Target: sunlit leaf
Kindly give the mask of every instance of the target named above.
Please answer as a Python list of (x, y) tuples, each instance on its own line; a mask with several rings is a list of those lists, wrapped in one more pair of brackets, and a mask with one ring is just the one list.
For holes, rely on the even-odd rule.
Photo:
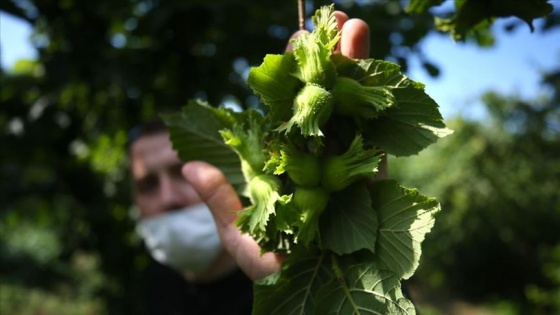
[[(375, 263), (370, 262), (353, 265), (338, 265), (341, 272), (336, 278), (332, 280), (317, 293), (318, 299), (318, 306), (314, 314), (389, 314), (394, 315), (405, 314), (409, 315), (416, 314), (415, 308), (410, 301), (403, 296), (399, 279), (392, 271), (382, 270)], [(342, 263), (342, 260), (333, 259), (337, 260), (333, 263)]]
[(434, 224), (434, 215), (440, 211), (440, 205), (435, 199), (424, 196), (414, 189), (406, 189), (393, 180), (378, 181), (370, 187), (373, 207), (379, 215), (379, 225), (376, 249), (376, 256), (382, 269), (391, 270), (400, 278), (408, 279), (418, 267), (421, 254), (421, 243)]
[(248, 82), (254, 93), (261, 98), (262, 102), (267, 105), (272, 122), (285, 121), (289, 119), (293, 104), (293, 101), (298, 89), (302, 84), (295, 74), (297, 64), (293, 54), (287, 53), (283, 55), (267, 55), (264, 60), (261, 66), (252, 68), (249, 73)]
[(397, 105), (390, 108), (386, 111), (386, 115), (367, 123), (364, 127), (364, 134), (368, 134), (369, 143), (380, 147), (388, 154), (399, 156), (407, 156), (416, 154), (428, 146), (434, 143), (438, 140), (452, 133), (452, 130), (446, 128), (437, 105), (434, 100), (427, 95), (423, 90), (410, 87), (406, 88), (392, 90), (397, 100)]

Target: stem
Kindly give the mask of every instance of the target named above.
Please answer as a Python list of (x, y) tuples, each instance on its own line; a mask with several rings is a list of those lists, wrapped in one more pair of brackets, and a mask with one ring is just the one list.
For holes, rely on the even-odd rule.
[(359, 308), (356, 303), (353, 296), (351, 294), (349, 287), (344, 278), (343, 272), (342, 271), (336, 259), (335, 255), (331, 253), (331, 265), (336, 277), (337, 277), (338, 282), (342, 288), (346, 297), (352, 308), (354, 310), (353, 314), (359, 314)]
[(305, 0), (298, 0), (298, 15), (299, 29), (301, 30), (305, 30)]

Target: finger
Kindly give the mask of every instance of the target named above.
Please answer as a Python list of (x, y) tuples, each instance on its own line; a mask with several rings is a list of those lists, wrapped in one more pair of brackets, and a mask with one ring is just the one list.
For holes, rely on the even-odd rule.
[(342, 28), (344, 24), (349, 18), (347, 14), (341, 11), (334, 11), (334, 13), (333, 13), (337, 22), (338, 28), (339, 30), (342, 29)]
[(235, 220), (235, 216), (233, 212), (242, 208), (241, 202), (237, 196), (235, 191), (221, 171), (215, 167), (205, 162), (194, 161), (184, 165), (182, 171), (185, 177), (197, 192), (202, 200), (205, 202), (212, 211), (216, 221), (223, 225), (231, 224)]
[[(254, 239), (249, 234), (241, 234), (240, 230), (232, 227), (225, 233), (225, 237), (222, 241), (226, 249), (236, 261), (239, 267), (243, 270), (245, 274), (253, 280), (259, 280), (280, 270), (284, 257), (277, 255), (272, 252), (262, 253), (262, 249)], [(228, 241), (228, 236), (231, 241)]]
[[(342, 30), (343, 26), (349, 18), (346, 13), (345, 13), (341, 11), (335, 11), (334, 14), (335, 18), (337, 22), (338, 30)], [(335, 51), (336, 53), (340, 53), (340, 41), (339, 41), (336, 46)]]
[[(334, 14), (337, 24), (339, 30), (342, 30), (344, 23), (349, 19), (346, 13), (345, 13), (341, 11), (335, 11)], [(339, 41), (336, 46), (334, 52), (336, 53), (340, 53), (340, 48), (341, 42)]]
[(340, 49), (340, 53), (347, 57), (355, 59), (364, 59), (369, 57), (370, 45), (370, 37), (369, 26), (362, 19), (350, 19), (343, 24), (341, 31), (341, 38), (339, 42)]
[(221, 171), (208, 163), (196, 161), (185, 164), (182, 170), (183, 174), (211, 210), (216, 221), (222, 244), (226, 250), (235, 260), (239, 266), (251, 279), (256, 280), (261, 279), (279, 270), (282, 262), (282, 257), (276, 255), (272, 253), (261, 254), (261, 248), (251, 236), (242, 233), (233, 225), (236, 217), (233, 211), (241, 209), (242, 206), (235, 191)]

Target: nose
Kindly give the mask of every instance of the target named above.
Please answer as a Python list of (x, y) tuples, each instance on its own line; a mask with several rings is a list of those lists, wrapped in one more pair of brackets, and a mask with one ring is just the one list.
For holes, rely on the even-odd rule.
[(168, 211), (175, 210), (182, 207), (181, 200), (181, 196), (177, 186), (175, 182), (169, 177), (166, 176), (160, 179), (160, 185), (159, 190), (161, 206), (163, 211)]

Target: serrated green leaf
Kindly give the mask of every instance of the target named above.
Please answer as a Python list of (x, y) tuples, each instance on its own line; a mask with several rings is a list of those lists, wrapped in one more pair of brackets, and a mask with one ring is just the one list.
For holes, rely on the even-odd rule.
[[(378, 86), (390, 88), (396, 100), (396, 106), (391, 106), (385, 111), (385, 115), (373, 121), (366, 127), (368, 139), (375, 139), (367, 143), (381, 146), (387, 153), (399, 156), (415, 154), (430, 144), (451, 133), (451, 130), (445, 128), (438, 104), (425, 93), (423, 84), (412, 80), (400, 72), (400, 66), (391, 62), (371, 59), (359, 60), (353, 60), (336, 54), (335, 62), (337, 66), (337, 71), (342, 75), (351, 77), (365, 86)], [(395, 136), (394, 131), (399, 135)], [(377, 139), (380, 134), (381, 138)]]
[(316, 292), (321, 285), (333, 277), (329, 264), (325, 262), (325, 252), (320, 253), (311, 250), (309, 251), (295, 251), (283, 264), (284, 267), (279, 278), (274, 280), (274, 285), (263, 285), (255, 284), (254, 289), (254, 301), (252, 315), (262, 315), (311, 314), (316, 304)]
[(251, 109), (244, 112), (246, 114), (244, 121), (235, 123), (232, 128), (220, 130), (224, 142), (228, 145), (239, 155), (242, 169), (246, 181), (248, 182), (254, 177), (263, 173), (265, 161), (265, 151), (264, 146), (267, 133), (267, 125), (264, 121), (260, 113)]
[(278, 192), (280, 188), (280, 182), (277, 177), (270, 175), (262, 174), (252, 178), (248, 184), (248, 196), (251, 202), (251, 205), (237, 212), (239, 216), (235, 223), (243, 233), (249, 233), (254, 236), (264, 234), (269, 217), (275, 213), (275, 204), (281, 197)]
[(436, 200), (422, 195), (415, 189), (406, 189), (393, 180), (378, 181), (369, 188), (372, 199), (372, 206), (378, 212), (379, 226), (376, 247), (376, 255), (381, 269), (392, 270), (399, 278), (408, 279), (418, 267), (421, 254), (421, 243), (434, 224), (434, 215), (440, 211), (440, 205)]
[(300, 76), (303, 82), (320, 86), (329, 89), (331, 88), (336, 76), (335, 66), (330, 59), (332, 53), (332, 49), (328, 49), (321, 44), (316, 32), (311, 33), (303, 33), (293, 40), (293, 49), (295, 58), (299, 66)]
[(328, 207), (322, 215), (320, 225), (321, 245), (323, 249), (331, 250), (340, 255), (352, 253), (362, 249), (367, 249), (374, 253), (378, 226), (377, 214), (372, 208), (370, 195), (363, 183), (357, 183), (339, 192), (332, 194)]
[(420, 83), (415, 82), (411, 80), (405, 75), (401, 73), (399, 64), (387, 61), (372, 59), (352, 59), (339, 54), (334, 54), (331, 58), (336, 67), (337, 72), (340, 76), (352, 78), (365, 86), (375, 86), (380, 87), (403, 88), (411, 85), (417, 88), (423, 88), (424, 86)]
[(308, 84), (315, 84), (330, 90), (337, 76), (335, 66), (330, 59), (334, 48), (340, 39), (340, 33), (336, 19), (334, 15), (334, 4), (327, 6), (323, 6), (318, 9), (312, 17), (314, 28), (311, 33), (302, 33), (292, 41), (294, 55), (299, 67), (299, 76), (304, 83)]
[(275, 220), (276, 228), (278, 230), (290, 234), (294, 234), (294, 228), (296, 224), (299, 220), (299, 215), (298, 210), (291, 201), (292, 201), (293, 194), (288, 195), (284, 195), (279, 198), (276, 207), (277, 207), (274, 220)]
[(423, 90), (412, 87), (394, 89), (393, 93), (397, 101), (397, 105), (386, 110), (384, 116), (367, 122), (367, 125), (363, 126), (364, 139), (368, 140), (366, 143), (382, 148), (387, 154), (398, 156), (407, 156), (416, 154), (428, 146), (434, 143), (438, 140), (452, 133), (452, 130), (446, 128), (436, 102), (427, 95)]
[(319, 8), (316, 12), (316, 14), (312, 17), (312, 21), (315, 27), (313, 31), (318, 42), (322, 44), (327, 50), (331, 51), (335, 47), (338, 42), (340, 38), (340, 33), (336, 19), (333, 13), (334, 9), (334, 3), (329, 6), (323, 6)]
[(178, 153), (181, 159), (186, 162), (196, 160), (200, 160), (205, 161), (219, 168), (227, 178), (229, 182), (241, 191), (245, 183), (241, 167), (240, 161), (237, 155), (229, 146), (224, 143), (219, 131), (225, 128), (231, 128), (235, 121), (241, 117), (226, 109), (217, 109), (212, 107), (205, 103), (198, 101), (190, 101), (181, 111), (175, 114), (164, 116), (165, 122), (169, 129), (170, 137), (174, 148)]
[(393, 94), (388, 88), (376, 86), (364, 86), (354, 79), (345, 77), (338, 77), (332, 91), (335, 102), (335, 112), (339, 114), (357, 117), (365, 119), (375, 118), (379, 116), (379, 112), (383, 111), (389, 107), (394, 105), (395, 101)]
[(385, 111), (381, 112), (379, 118), (360, 122), (360, 128), (364, 135), (365, 143), (380, 147), (387, 153), (397, 156), (406, 156), (416, 154), (426, 147), (435, 142), (440, 138), (450, 134), (452, 130), (446, 129), (437, 103), (425, 93), (423, 84), (412, 80), (400, 72), (400, 66), (391, 62), (372, 59), (354, 60), (338, 54), (331, 57), (335, 64), (339, 75), (351, 78), (365, 86), (389, 88), (396, 101), (396, 105), (388, 107)]
[(297, 72), (297, 65), (293, 53), (288, 52), (283, 55), (266, 55), (263, 62), (259, 67), (255, 67), (250, 70), (248, 78), (248, 84), (256, 95), (260, 97), (261, 101), (268, 106), (269, 116), (272, 122), (276, 124), (286, 121), (290, 118), (294, 99), (297, 93), (303, 84), (295, 75)]
[[(356, 265), (341, 265), (334, 267), (340, 270), (341, 274), (320, 289), (317, 293), (317, 308), (313, 314), (321, 315), (336, 314), (375, 314), (382, 315), (389, 314), (394, 315), (405, 314), (409, 315), (416, 314), (415, 308), (410, 301), (403, 296), (399, 279), (393, 272), (386, 270), (382, 270), (373, 262), (367, 262)], [(343, 261), (334, 259), (336, 264)]]

